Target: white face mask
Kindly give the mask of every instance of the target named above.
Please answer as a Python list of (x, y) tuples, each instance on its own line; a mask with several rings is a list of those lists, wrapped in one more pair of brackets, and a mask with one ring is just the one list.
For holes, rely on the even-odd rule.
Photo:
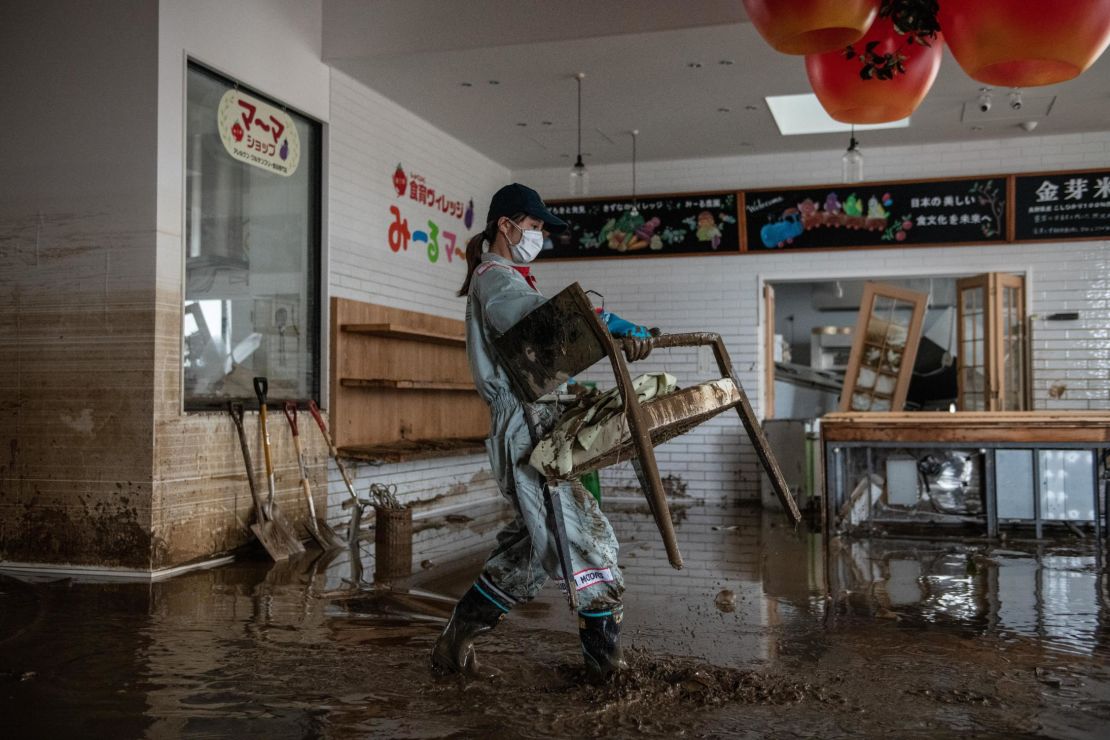
[(513, 223), (521, 233), (521, 238), (517, 243), (509, 245), (513, 261), (519, 264), (527, 264), (534, 260), (543, 248), (543, 233), (539, 230), (525, 230), (517, 224)]

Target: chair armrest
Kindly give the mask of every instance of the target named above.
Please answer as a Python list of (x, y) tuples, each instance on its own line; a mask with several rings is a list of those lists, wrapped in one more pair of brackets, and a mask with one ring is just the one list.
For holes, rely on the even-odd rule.
[(731, 378), (739, 387), (739, 380), (735, 374), (731, 361), (720, 335), (716, 333), (706, 332), (692, 332), (692, 333), (666, 334), (647, 340), (651, 343), (653, 350), (667, 348), (708, 346), (712, 347), (721, 377)]
[(653, 349), (658, 348), (690, 347), (699, 346), (710, 346), (720, 341), (720, 335), (715, 333), (701, 332), (693, 332), (691, 333), (665, 334), (644, 340), (651, 343)]

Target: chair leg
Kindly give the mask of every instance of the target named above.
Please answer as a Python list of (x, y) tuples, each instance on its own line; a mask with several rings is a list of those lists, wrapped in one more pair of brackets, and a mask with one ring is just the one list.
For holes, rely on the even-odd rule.
[[(676, 569), (682, 569), (684, 562), (678, 547), (670, 511), (654, 454), (654, 448), (649, 437), (644, 429), (642, 422), (635, 428), (630, 418), (630, 427), (638, 458), (633, 463), (655, 521), (662, 537), (670, 564)], [(633, 413), (638, 416), (639, 408)]]
[(621, 396), (632, 440), (636, 448), (637, 462), (637, 473), (665, 546), (670, 564), (676, 569), (683, 568), (683, 560), (678, 547), (670, 512), (655, 458), (654, 449), (643, 411), (633, 390), (631, 378), (624, 358), (613, 339), (597, 320), (599, 341), (605, 346)]
[(740, 402), (736, 407), (738, 414), (765, 472), (770, 480), (772, 487), (791, 522), (796, 526), (801, 520), (801, 514), (787, 485), (774, 455), (746, 394), (734, 370), (722, 340), (717, 336), (713, 344), (714, 350), (721, 374), (732, 379), (738, 392)]

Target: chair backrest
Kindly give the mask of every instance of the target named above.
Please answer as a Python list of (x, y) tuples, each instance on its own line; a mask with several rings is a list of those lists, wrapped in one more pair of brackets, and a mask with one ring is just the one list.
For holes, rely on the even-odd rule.
[(571, 377), (582, 372), (607, 355), (602, 332), (606, 331), (581, 287), (576, 282), (529, 313), (493, 342), (517, 394), (521, 399), (530, 402), (552, 391)]

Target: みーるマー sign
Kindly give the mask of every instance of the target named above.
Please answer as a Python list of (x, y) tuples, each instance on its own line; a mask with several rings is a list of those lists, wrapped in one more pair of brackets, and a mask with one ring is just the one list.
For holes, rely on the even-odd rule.
[(300, 156), (300, 143), (296, 126), (288, 114), (272, 105), (235, 89), (230, 89), (224, 94), (217, 109), (217, 123), (220, 136), (226, 150), (235, 159), (283, 176), (290, 176), (296, 171)]

